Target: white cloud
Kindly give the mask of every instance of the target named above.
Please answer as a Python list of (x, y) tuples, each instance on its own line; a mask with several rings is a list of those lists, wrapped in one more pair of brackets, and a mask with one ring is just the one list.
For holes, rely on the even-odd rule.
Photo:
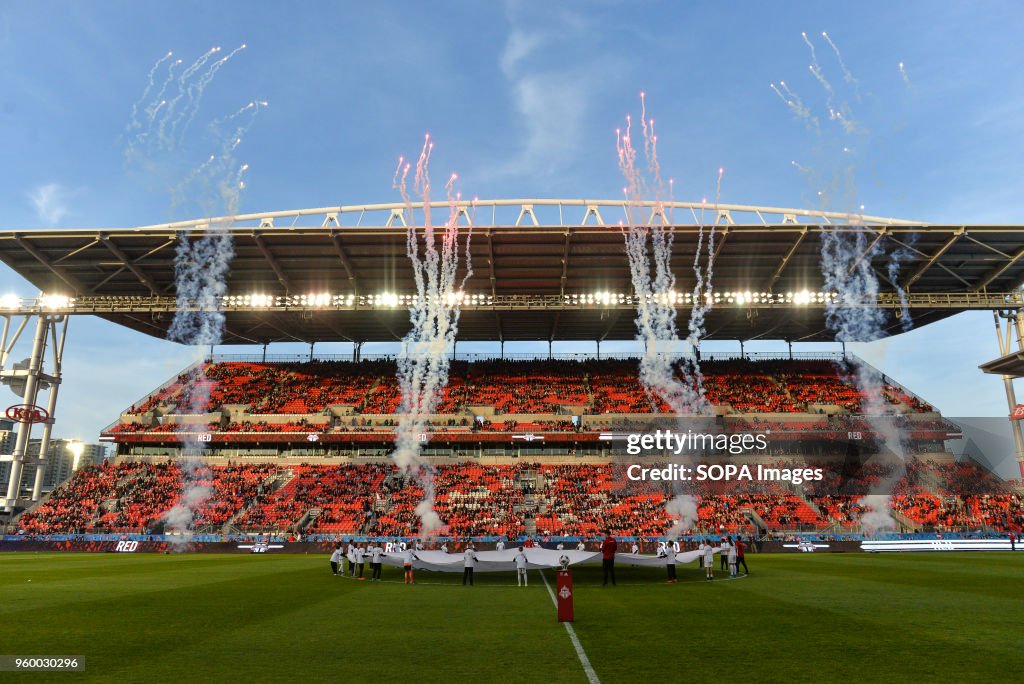
[(507, 171), (520, 170), (537, 173), (550, 173), (572, 161), (582, 145), (583, 118), (592, 96), (591, 83), (585, 75), (566, 72), (554, 72), (543, 74), (533, 74), (519, 78), (514, 84), (516, 109), (521, 116), (527, 133), (519, 155), (510, 162)]
[(58, 183), (48, 183), (37, 186), (28, 194), (40, 220), (49, 226), (54, 226), (70, 213), (69, 203), (73, 193)]
[[(586, 21), (570, 13), (561, 12), (543, 29), (533, 23), (525, 27), (511, 26), (500, 54), (499, 65), (508, 85), (513, 106), (517, 114), (524, 135), (517, 152), (505, 162), (492, 167), (491, 172), (498, 177), (548, 176), (574, 163), (583, 147), (587, 111), (597, 96), (602, 83), (615, 68), (587, 55), (585, 50), (580, 50), (574, 64), (558, 60), (565, 57), (565, 45), (576, 45), (586, 31)], [(508, 6), (510, 16), (516, 14), (514, 3)]]
[(510, 33), (501, 54), (500, 63), (502, 71), (508, 79), (515, 78), (516, 67), (543, 43), (543, 35), (536, 33), (529, 34), (517, 29)]

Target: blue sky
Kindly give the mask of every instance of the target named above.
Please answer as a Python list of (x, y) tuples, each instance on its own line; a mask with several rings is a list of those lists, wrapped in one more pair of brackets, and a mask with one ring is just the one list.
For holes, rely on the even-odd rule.
[[(207, 205), (194, 198), (172, 206), (168, 189), (211, 152), (201, 124), (254, 100), (267, 100), (235, 156), (249, 165), (241, 206), (243, 212), (397, 200), (390, 183), (397, 156), (416, 152), (425, 131), (436, 141), (432, 165), (437, 174), (457, 170), (466, 197), (620, 197), (622, 184), (614, 154), (614, 130), (644, 90), (658, 124), (661, 164), (674, 179), (677, 198), (698, 200), (713, 193), (718, 168), (725, 168), (721, 195), (724, 202), (781, 206), (815, 206), (821, 184), (799, 173), (793, 160), (825, 177), (840, 167), (854, 168), (857, 189), (830, 200), (831, 209), (855, 202), (873, 214), (936, 222), (1013, 223), (1024, 220), (1024, 50), (1024, 9), (1012, 2), (719, 3), (715, 2), (491, 2), (306, 4), (253, 2), (64, 2), (4, 3), (0, 8), (0, 109), (2, 229), (132, 226), (198, 216)], [(72, 321), (57, 435), (90, 439), (123, 408), (191, 361), (193, 351), (85, 318)], [(1006, 415), (1001, 383), (978, 372), (976, 365), (997, 355), (989, 313), (963, 315), (868, 347), (864, 355), (949, 415)], [(125, 165), (122, 133), (154, 63), (170, 50), (188, 63), (215, 45), (231, 48), (248, 45), (221, 69), (204, 94), (199, 115), (183, 146), (145, 170)], [(823, 74), (848, 97), (861, 132), (844, 137), (826, 117), (824, 92), (808, 69), (811, 57), (800, 32), (812, 39)], [(809, 130), (768, 87), (783, 79), (821, 119), (821, 135)], [(28, 285), (7, 271), (0, 273), (0, 291), (33, 294)], [(822, 30), (834, 40), (857, 86), (846, 80)], [(346, 345), (323, 345), (320, 350), (346, 352)]]

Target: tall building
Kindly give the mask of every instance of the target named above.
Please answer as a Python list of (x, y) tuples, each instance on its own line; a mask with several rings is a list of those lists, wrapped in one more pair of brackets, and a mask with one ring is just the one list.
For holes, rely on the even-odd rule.
[[(14, 448), (16, 436), (13, 421), (5, 419), (0, 419), (0, 454), (11, 454)], [(11, 466), (10, 462), (0, 461), (0, 485), (2, 485), (4, 493), (6, 493), (6, 484), (9, 479)]]
[[(47, 451), (47, 462), (42, 488), (43, 492), (50, 491), (69, 479), (75, 470), (91, 465), (100, 463), (106, 458), (107, 444), (86, 444), (76, 440), (62, 439), (51, 439)], [(0, 453), (9, 454), (13, 451), (15, 434), (11, 429), (11, 421), (0, 421)], [(37, 467), (35, 463), (25, 463), (21, 483), (21, 491), (24, 496), (30, 495), (35, 481), (35, 475)], [(29, 440), (27, 448), (27, 457), (33, 459), (38, 456), (42, 439), (34, 438)], [(10, 463), (0, 463), (0, 486), (5, 492), (10, 474)]]

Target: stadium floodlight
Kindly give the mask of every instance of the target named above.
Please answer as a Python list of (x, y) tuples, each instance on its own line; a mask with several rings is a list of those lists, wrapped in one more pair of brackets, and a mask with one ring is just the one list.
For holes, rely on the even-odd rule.
[(312, 293), (307, 295), (306, 296), (306, 302), (308, 306), (320, 307), (329, 306), (331, 302), (331, 297), (330, 293)]
[(380, 307), (389, 307), (391, 308), (399, 306), (400, 296), (394, 293), (385, 292), (374, 296), (374, 305)]
[(245, 296), (228, 298), (228, 304), (253, 308), (269, 308), (274, 306), (276, 302), (275, 296), (258, 293), (254, 293)]
[(71, 308), (74, 302), (74, 300), (66, 295), (56, 294), (45, 294), (40, 299), (40, 304), (43, 309), (48, 311), (52, 311)]
[(0, 296), (0, 309), (19, 309), (21, 305), (21, 299), (19, 296), (11, 293)]

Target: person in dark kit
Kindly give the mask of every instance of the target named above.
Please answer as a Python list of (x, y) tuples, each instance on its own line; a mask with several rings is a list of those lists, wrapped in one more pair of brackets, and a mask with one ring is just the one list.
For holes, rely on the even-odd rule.
[(617, 550), (617, 542), (611, 534), (611, 530), (606, 530), (606, 536), (601, 545), (603, 572), (603, 582), (602, 586), (607, 586), (610, 577), (612, 586), (616, 586), (615, 572), (614, 568), (615, 554)]
[(745, 562), (744, 552), (747, 545), (738, 536), (736, 544), (737, 569), (741, 564), (745, 574), (749, 574), (749, 571)]

